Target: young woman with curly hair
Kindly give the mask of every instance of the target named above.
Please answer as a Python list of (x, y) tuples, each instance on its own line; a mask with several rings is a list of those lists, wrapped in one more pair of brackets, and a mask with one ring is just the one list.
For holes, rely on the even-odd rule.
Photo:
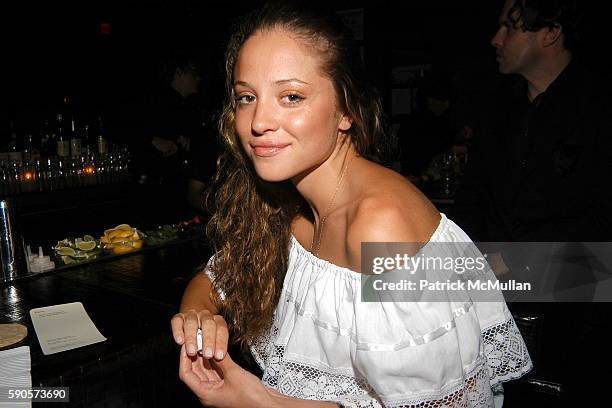
[[(449, 302), (361, 302), (361, 242), (466, 242), (470, 239), (402, 176), (376, 163), (384, 146), (380, 101), (361, 75), (359, 55), (345, 30), (333, 18), (291, 5), (274, 5), (258, 10), (244, 20), (230, 40), (226, 56), (228, 98), (219, 127), (226, 148), (218, 166), (214, 213), (207, 230), (215, 254), (204, 271), (193, 278), (184, 295), (180, 312), (172, 320), (174, 339), (181, 345), (180, 376), (204, 404), (217, 407), (414, 406), (492, 406), (497, 385), (526, 373), (532, 367), (525, 346), (504, 302), (460, 305)], [(262, 381), (235, 364), (226, 351), (230, 333), (250, 349), (263, 371)], [(495, 354), (504, 369), (491, 368), (487, 353)], [(203, 352), (196, 351), (196, 331), (203, 330)], [(512, 341), (516, 348), (511, 356), (509, 348)]]

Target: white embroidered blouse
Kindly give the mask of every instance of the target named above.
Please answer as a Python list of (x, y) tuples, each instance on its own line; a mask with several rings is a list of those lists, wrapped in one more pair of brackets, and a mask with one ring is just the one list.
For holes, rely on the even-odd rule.
[[(490, 407), (501, 404), (493, 392), (502, 382), (521, 377), (533, 367), (522, 337), (504, 302), (361, 302), (361, 274), (318, 258), (302, 247), (296, 239), (292, 237), (288, 268), (270, 332), (250, 347), (263, 372), (262, 383), (286, 395), (298, 398), (337, 402), (346, 407)], [(472, 242), (458, 226), (443, 215), (429, 242)]]

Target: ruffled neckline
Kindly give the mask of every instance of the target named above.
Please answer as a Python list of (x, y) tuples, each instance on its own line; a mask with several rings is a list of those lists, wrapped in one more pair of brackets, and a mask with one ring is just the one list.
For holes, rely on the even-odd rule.
[[(327, 270), (331, 269), (358, 279), (363, 274), (349, 268), (343, 267), (326, 260), (318, 257), (302, 246), (302, 245), (293, 234), (291, 234), (292, 250), (294, 250), (301, 256), (307, 259), (312, 264), (316, 266)], [(437, 242), (440, 238), (440, 236), (446, 228), (448, 221), (448, 219), (444, 213), (440, 213), (440, 220), (437, 227), (423, 247), (427, 246), (431, 242)]]

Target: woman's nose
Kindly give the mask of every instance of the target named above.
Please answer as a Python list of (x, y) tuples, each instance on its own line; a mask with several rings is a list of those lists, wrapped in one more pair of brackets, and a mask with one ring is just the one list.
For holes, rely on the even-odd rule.
[(260, 99), (257, 103), (251, 126), (253, 133), (256, 134), (262, 135), (269, 131), (273, 131), (278, 129), (278, 122), (276, 113), (276, 109), (264, 100)]

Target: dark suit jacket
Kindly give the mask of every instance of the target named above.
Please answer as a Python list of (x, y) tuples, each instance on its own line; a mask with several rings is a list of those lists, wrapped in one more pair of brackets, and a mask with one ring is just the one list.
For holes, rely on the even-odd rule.
[[(526, 86), (522, 78), (509, 78), (484, 114), (483, 126), (469, 152), (467, 168), (456, 198), (453, 219), (476, 241), (560, 242), (559, 246), (573, 259), (577, 250), (583, 259), (588, 259), (588, 254), (579, 241), (611, 241), (612, 231), (612, 110), (610, 85), (577, 63), (572, 62), (544, 93), (531, 102), (527, 98)], [(584, 375), (593, 364), (610, 374), (612, 362), (606, 349), (604, 334), (612, 322), (609, 303), (571, 303), (563, 298), (554, 303), (536, 304), (530, 303), (510, 305), (514, 311), (542, 317), (544, 331), (540, 335), (541, 353), (534, 358), (535, 369), (533, 375), (561, 384), (567, 400), (584, 402), (586, 386), (594, 390), (603, 388), (605, 381)], [(566, 286), (583, 286), (585, 280), (594, 280), (590, 268), (568, 264), (553, 279), (549, 276), (537, 276), (543, 273), (542, 269), (531, 268), (535, 280), (542, 278), (557, 291)], [(522, 245), (517, 253), (501, 252), (511, 271), (524, 269), (533, 257), (535, 245)]]
[(495, 100), (490, 104), (491, 110), (485, 114), (484, 126), (469, 153), (467, 168), (456, 198), (456, 207), (453, 212), (455, 221), (474, 239), (484, 241), (608, 241), (612, 230), (612, 110), (609, 85), (573, 61), (548, 88), (532, 102), (527, 101), (525, 81), (515, 77), (502, 86)]

